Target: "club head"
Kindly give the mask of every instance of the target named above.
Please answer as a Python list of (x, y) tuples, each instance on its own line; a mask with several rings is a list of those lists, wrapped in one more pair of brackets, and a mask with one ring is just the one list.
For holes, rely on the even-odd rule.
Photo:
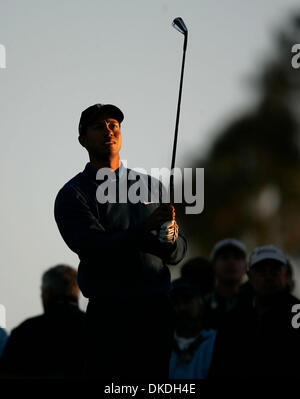
[(188, 31), (186, 26), (182, 18), (180, 17), (178, 17), (173, 20), (172, 25), (176, 30), (185, 35), (186, 35)]

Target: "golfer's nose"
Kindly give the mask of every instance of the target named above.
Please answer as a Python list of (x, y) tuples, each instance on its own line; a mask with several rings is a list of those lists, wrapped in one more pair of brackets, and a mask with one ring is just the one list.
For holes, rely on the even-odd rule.
[(105, 131), (106, 134), (110, 136), (113, 135), (113, 130), (111, 129), (109, 124), (106, 124)]

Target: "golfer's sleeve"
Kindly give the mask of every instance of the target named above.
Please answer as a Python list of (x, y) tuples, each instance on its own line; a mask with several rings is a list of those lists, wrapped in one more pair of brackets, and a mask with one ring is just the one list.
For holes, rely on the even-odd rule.
[[(159, 257), (161, 258), (164, 263), (171, 265), (175, 265), (179, 263), (184, 257), (186, 253), (187, 249), (187, 242), (183, 234), (179, 230), (179, 236), (174, 244), (164, 243), (159, 241), (158, 237), (152, 234), (153, 233), (148, 233), (147, 236), (143, 236), (140, 246), (143, 251)], [(155, 198), (159, 199), (159, 204), (166, 203), (169, 201), (167, 190), (160, 180), (153, 178), (152, 177), (151, 184), (148, 188), (150, 190), (156, 190), (155, 194)]]
[(175, 265), (179, 263), (185, 257), (187, 249), (187, 242), (185, 237), (184, 237), (180, 232), (176, 241), (172, 246), (170, 252), (166, 258), (166, 263), (170, 264), (171, 265)]
[[(148, 242), (149, 247), (151, 247), (151, 252), (156, 255), (160, 256), (164, 262), (170, 265), (175, 265), (179, 263), (185, 257), (187, 249), (187, 241), (182, 232), (179, 229), (179, 236), (174, 244), (162, 243), (159, 241), (157, 237), (151, 237)], [(160, 203), (165, 203), (169, 201), (169, 196), (167, 190), (162, 181), (159, 181), (159, 197)]]
[(119, 251), (138, 244), (143, 237), (142, 228), (140, 227), (130, 228), (126, 230), (118, 232), (107, 232), (94, 215), (91, 210), (86, 200), (81, 194), (71, 187), (65, 186), (58, 194), (55, 201), (54, 213), (56, 222), (59, 230), (64, 240), (70, 249), (79, 255), (79, 257), (89, 257), (100, 253), (104, 254), (109, 252), (111, 256), (119, 253)]
[(187, 243), (186, 238), (179, 231), (179, 235), (175, 243), (171, 244), (167, 243), (163, 243), (158, 240), (157, 236), (155, 236), (150, 233), (148, 234), (146, 239), (143, 239), (142, 248), (143, 251), (150, 253), (159, 257), (167, 264), (174, 265), (178, 264), (185, 256), (187, 249)]

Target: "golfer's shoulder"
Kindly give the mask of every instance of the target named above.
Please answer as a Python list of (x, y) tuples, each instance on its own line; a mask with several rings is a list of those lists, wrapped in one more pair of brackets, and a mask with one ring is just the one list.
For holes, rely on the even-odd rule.
[(163, 186), (159, 175), (149, 174), (148, 174), (146, 170), (137, 168), (134, 169), (126, 168), (127, 175), (127, 179), (132, 182), (141, 181), (143, 182), (150, 187), (156, 186), (159, 187)]
[(56, 204), (62, 201), (69, 200), (73, 198), (79, 197), (78, 196), (82, 190), (83, 184), (82, 177), (82, 173), (78, 173), (78, 174), (65, 183), (59, 190), (56, 197), (55, 202)]
[(40, 315), (34, 316), (27, 319), (21, 322), (19, 325), (12, 329), (11, 333), (14, 337), (15, 336), (22, 334), (22, 335), (26, 335), (26, 333), (30, 331), (40, 327), (43, 323), (45, 317), (43, 313)]

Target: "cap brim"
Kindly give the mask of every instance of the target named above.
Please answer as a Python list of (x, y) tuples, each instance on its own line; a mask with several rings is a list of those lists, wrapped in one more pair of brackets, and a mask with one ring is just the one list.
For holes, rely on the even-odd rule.
[(263, 255), (262, 256), (258, 256), (253, 263), (249, 264), (249, 269), (255, 266), (259, 263), (264, 262), (262, 261), (272, 260), (285, 265), (287, 264), (287, 260), (286, 259), (279, 256), (273, 255), (275, 256), (269, 255), (267, 256)]
[(124, 119), (124, 115), (122, 111), (117, 107), (111, 104), (104, 104), (99, 110), (96, 114), (95, 117), (102, 114), (107, 116), (112, 117), (118, 121), (120, 124)]

